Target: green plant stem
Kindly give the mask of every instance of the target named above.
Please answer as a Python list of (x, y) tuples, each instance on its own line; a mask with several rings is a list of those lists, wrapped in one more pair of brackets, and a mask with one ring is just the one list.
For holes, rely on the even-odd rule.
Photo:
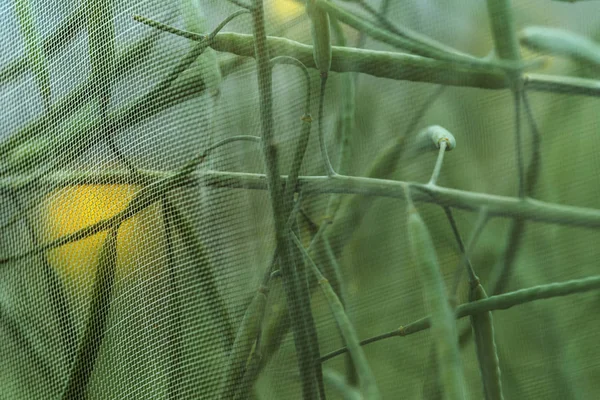
[[(338, 134), (338, 161), (337, 170), (343, 173), (347, 173), (350, 167), (351, 159), (350, 142), (354, 129), (355, 105), (355, 79), (354, 74), (349, 73), (340, 75), (341, 87), (340, 104), (336, 127)], [(334, 291), (340, 300), (346, 313), (348, 313), (347, 302), (347, 292), (342, 278), (341, 269), (329, 239), (325, 238), (322, 242), (325, 254), (318, 254), (319, 258), (322, 262), (323, 269)], [(326, 212), (326, 219), (315, 236), (311, 244), (315, 242), (335, 217), (342, 202), (343, 195), (336, 194), (329, 197)], [(347, 46), (347, 41), (341, 25), (336, 18), (330, 18), (331, 27), (337, 43), (341, 46)], [(357, 374), (352, 358), (349, 354), (345, 360), (345, 366), (348, 383), (354, 387), (357, 383)]]
[[(489, 311), (471, 315), (471, 324), (475, 341), (475, 346), (480, 368), (484, 393), (486, 400), (504, 400), (501, 378), (501, 375), (495, 337), (492, 313)], [(468, 300), (472, 302), (489, 298), (478, 279), (471, 283), (471, 288)]]
[[(526, 229), (526, 221), (519, 219), (513, 220), (509, 229), (508, 237), (506, 247), (501, 260), (497, 268), (501, 270), (496, 281), (492, 284), (491, 294), (500, 294), (505, 290), (512, 277), (514, 270), (514, 266)], [(522, 96), (526, 114), (528, 119), (532, 135), (532, 154), (530, 162), (526, 171), (525, 193), (528, 197), (534, 195), (538, 180), (541, 167), (541, 135), (534, 119), (533, 114), (526, 91), (523, 91)]]
[[(417, 82), (424, 82), (454, 86), (462, 86), (486, 89), (506, 89), (510, 87), (502, 71), (490, 70), (486, 67), (461, 65), (414, 55), (394, 52), (370, 50), (332, 46), (331, 72), (357, 72), (377, 77)], [(600, 97), (600, 81), (596, 80), (571, 77), (528, 73), (523, 76), (523, 86), (529, 90)], [(271, 57), (284, 56), (295, 57), (309, 68), (316, 69), (311, 46), (287, 39), (276, 37), (267, 37), (267, 46)], [(251, 34), (219, 33), (210, 44), (213, 49), (246, 57), (255, 57), (253, 46), (254, 39)]]
[[(338, 162), (337, 169), (342, 173), (348, 173), (351, 161), (351, 153), (350, 142), (354, 129), (355, 107), (355, 74), (348, 73), (340, 75), (341, 83), (341, 98), (336, 127), (338, 134)], [(326, 237), (322, 242), (325, 253), (322, 264), (325, 274), (328, 278), (332, 287), (342, 303), (344, 309), (348, 314), (347, 294), (340, 267), (330, 242)], [(329, 197), (326, 212), (326, 217), (333, 221), (342, 202), (342, 195), (337, 194)], [(337, 19), (330, 17), (331, 28), (338, 44), (343, 47), (347, 46), (347, 41), (341, 25)], [(348, 354), (345, 360), (345, 367), (348, 384), (356, 387), (358, 377), (352, 358)], [(315, 236), (315, 240), (330, 223), (323, 222), (322, 227)]]
[[(365, 355), (359, 343), (358, 337), (356, 332), (345, 312), (341, 302), (326, 278), (322, 274), (312, 259), (303, 247), (301, 241), (292, 233), (292, 237), (297, 247), (302, 253), (305, 259), (310, 266), (312, 271), (328, 302), (336, 323), (356, 367), (361, 391), (366, 399), (375, 400), (381, 398), (376, 383), (375, 378), (372, 372)], [(322, 363), (319, 359), (314, 362)]]
[[(429, 187), (423, 184), (410, 182), (381, 179), (344, 176), (340, 175), (333, 178), (322, 176), (300, 176), (299, 185), (305, 195), (334, 193), (357, 194), (374, 197), (381, 197), (405, 199), (404, 191), (407, 186), (411, 187), (411, 194), (414, 201), (447, 206), (473, 212), (486, 205), (490, 217), (522, 218), (527, 220), (569, 226), (600, 228), (600, 211), (595, 209), (556, 204), (528, 198), (521, 200), (511, 197), (472, 192), (441, 187)], [(177, 182), (177, 187), (192, 184), (203, 186), (233, 189), (267, 190), (266, 176), (262, 174), (215, 171), (201, 171)], [(62, 172), (51, 174), (39, 180), (39, 185), (49, 184), (56, 188), (76, 185), (93, 184), (130, 184), (136, 182), (123, 171), (102, 174), (75, 172)], [(142, 171), (148, 181), (155, 181), (165, 177), (165, 172)], [(0, 180), (0, 188), (11, 189), (13, 185), (5, 180)]]
[(159, 180), (149, 183), (137, 192), (133, 198), (123, 210), (111, 217), (102, 220), (94, 224), (90, 225), (70, 234), (65, 235), (48, 243), (37, 246), (31, 250), (12, 257), (0, 259), (0, 264), (24, 258), (33, 255), (38, 254), (81, 240), (105, 230), (111, 229), (117, 226), (136, 215), (159, 200), (167, 193), (176, 188), (184, 185), (189, 176), (204, 160), (213, 150), (224, 145), (234, 141), (240, 140), (249, 141), (247, 140), (257, 141), (258, 138), (253, 136), (238, 136), (225, 139), (217, 143), (206, 150), (200, 155), (187, 162), (180, 170), (165, 177)]
[(489, 215), (486, 207), (482, 207), (479, 212), (479, 215), (472, 232), (467, 245), (462, 251), (462, 255), (461, 260), (456, 270), (453, 288), (451, 292), (453, 296), (456, 296), (459, 284), (464, 270), (466, 270), (470, 287), (476, 286), (479, 280), (470, 261), (469, 255), (471, 254), (489, 219)]
[(226, 0), (233, 4), (245, 9), (249, 10), (253, 9), (251, 8), (253, 7), (239, 0)]
[[(454, 61), (466, 59), (473, 61), (475, 58), (459, 52), (446, 46), (437, 43), (426, 37), (419, 35), (414, 32), (404, 35), (399, 35), (394, 32), (388, 32), (335, 4), (324, 0), (317, 0), (315, 5), (340, 21), (370, 36), (375, 39), (395, 47), (412, 52), (419, 55), (431, 58), (444, 59), (448, 61)], [(445, 48), (443, 51), (439, 47)]]
[(284, 197), (286, 204), (290, 205), (293, 204), (293, 197), (296, 192), (299, 174), (309, 141), (312, 122), (312, 118), (310, 114), (311, 102), (311, 84), (310, 75), (306, 66), (295, 58), (286, 56), (275, 57), (271, 61), (272, 64), (283, 64), (294, 65), (299, 68), (303, 72), (306, 82), (306, 91), (304, 113), (301, 118), (302, 122), (302, 126), (295, 152), (293, 157), (289, 175), (285, 186)]
[(87, 387), (96, 363), (97, 356), (105, 336), (107, 319), (110, 312), (117, 259), (117, 237), (120, 224), (116, 224), (108, 233), (99, 255), (96, 276), (92, 291), (89, 315), (79, 346), (76, 358), (71, 370), (68, 382), (61, 398), (65, 399), (86, 398)]
[[(433, 187), (418, 183), (337, 175), (333, 177), (314, 176), (306, 177), (300, 177), (299, 184), (303, 193), (307, 195), (330, 193), (362, 194), (370, 196), (396, 198), (405, 199), (405, 190), (407, 186), (411, 188), (411, 194), (414, 201), (431, 203), (471, 211), (478, 211), (482, 206), (487, 206), (490, 217), (496, 217), (521, 218), (534, 221), (550, 223), (562, 225), (595, 228), (600, 228), (600, 210), (554, 204), (528, 198), (522, 200), (510, 197), (471, 192), (437, 186)], [(223, 188), (238, 189), (266, 189), (265, 176), (261, 174), (206, 171), (198, 179), (199, 184)]]
[(436, 357), (440, 379), (443, 388), (444, 398), (449, 399), (464, 399), (465, 393), (464, 375), (461, 360), (454, 311), (447, 296), (447, 292), (438, 262), (434, 243), (424, 222), (410, 199), (411, 194), (407, 193), (408, 204), (407, 211), (407, 220), (408, 234), (412, 255), (416, 265), (421, 284), (422, 291), (427, 306), (431, 311), (432, 339), (436, 352)]
[[(42, 265), (44, 278), (50, 297), (50, 303), (57, 319), (60, 325), (60, 333), (66, 356), (66, 361), (67, 365), (71, 365), (76, 355), (77, 348), (74, 344), (76, 341), (76, 332), (73, 320), (73, 316), (70, 309), (67, 294), (65, 288), (56, 271), (49, 263), (46, 254), (40, 254), (39, 259)], [(32, 221), (25, 215), (25, 224), (31, 241), (34, 246), (38, 246), (39, 242), (38, 238), (33, 227)], [(22, 205), (16, 197), (12, 197), (17, 208), (22, 209)]]
[[(90, 98), (90, 93), (95, 82), (91, 78), (78, 85), (68, 94), (60, 99), (52, 106), (50, 111), (42, 116), (30, 122), (0, 142), (0, 157), (4, 157), (11, 151), (23, 143), (35, 136), (44, 134), (48, 131), (53, 129), (63, 121), (79, 110)], [(116, 59), (113, 80), (115, 81), (122, 77), (150, 55), (150, 51), (155, 43), (158, 36), (156, 32), (153, 32), (139, 41), (131, 45), (125, 50), (118, 54)]]
[[(495, 52), (499, 59), (517, 62), (521, 60), (520, 48), (516, 33), (515, 23), (513, 17), (511, 0), (487, 0), (488, 19), (490, 23), (493, 37)], [(515, 143), (517, 164), (518, 184), (518, 191), (519, 197), (525, 197), (525, 176), (522, 149), (521, 118), (521, 108), (520, 101), (522, 96), (523, 88), (522, 75), (520, 71), (516, 70), (511, 72), (507, 72), (507, 76), (513, 96), (515, 115)]]
[(15, 0), (15, 10), (19, 21), (21, 33), (24, 39), (27, 58), (27, 64), (30, 65), (36, 80), (38, 89), (41, 95), (43, 106), (46, 113), (51, 109), (52, 101), (52, 96), (45, 54), (42, 41), (36, 28), (37, 24), (29, 0)]
[(332, 369), (324, 369), (324, 375), (325, 383), (332, 388), (335, 389), (343, 400), (360, 400), (364, 399), (361, 393), (348, 382), (347, 382), (345, 377)]
[[(62, 21), (56, 30), (51, 33), (48, 37), (40, 40), (41, 43), (42, 55), (45, 59), (52, 57), (58, 51), (67, 45), (71, 40), (75, 38), (80, 31), (83, 25), (86, 7), (85, 5), (81, 4)], [(17, 79), (25, 72), (33, 67), (29, 56), (25, 55), (17, 58), (9, 62), (0, 72), (0, 84), (5, 84)]]
[(391, 34), (375, 25), (349, 12), (329, 1), (323, 0), (316, 0), (316, 6), (342, 22), (347, 24), (358, 30), (366, 33), (373, 38), (398, 48), (409, 51), (422, 56), (433, 59), (446, 61), (455, 64), (510, 71), (519, 70), (523, 68), (525, 64), (512, 60), (508, 61), (502, 60), (491, 60), (481, 59), (458, 51), (424, 36), (419, 35), (415, 33), (411, 33), (412, 37), (408, 38), (398, 35)]
[(194, 261), (195, 265), (194, 271), (196, 275), (195, 280), (203, 285), (202, 294), (206, 299), (205, 303), (215, 308), (215, 311), (223, 322), (226, 341), (228, 346), (233, 346), (235, 338), (235, 332), (230, 319), (225, 302), (219, 293), (217, 281), (211, 268), (210, 262), (205, 252), (203, 244), (191, 223), (181, 213), (177, 207), (170, 208), (174, 226), (185, 241), (188, 247), (195, 257)]
[(168, 341), (170, 350), (168, 352), (170, 357), (168, 371), (169, 376), (168, 381), (168, 398), (173, 400), (181, 398), (180, 391), (182, 387), (181, 376), (183, 372), (181, 358), (182, 360), (181, 329), (182, 331), (180, 291), (178, 281), (178, 267), (176, 264), (174, 241), (174, 228), (175, 226), (174, 215), (177, 211), (174, 205), (169, 199), (167, 195), (163, 195), (162, 200), (162, 216), (165, 233), (165, 246), (168, 272), (169, 298), (168, 316), (169, 320), (168, 327), (169, 325)]
[[(456, 312), (457, 319), (472, 315), (497, 310), (504, 310), (516, 306), (534, 301), (577, 294), (600, 289), (600, 276), (593, 276), (585, 278), (558, 283), (547, 284), (489, 297), (485, 299), (463, 304), (457, 307)], [(382, 340), (394, 337), (399, 337), (408, 336), (426, 330), (430, 328), (430, 317), (425, 317), (414, 322), (389, 332), (361, 341), (359, 345), (364, 346)], [(347, 352), (347, 348), (342, 348), (325, 355), (321, 357), (321, 363), (330, 359)]]
[(435, 186), (439, 177), (439, 173), (440, 174), (443, 161), (447, 146), (447, 142), (443, 140), (440, 144), (440, 149), (439, 147), (438, 155), (435, 166), (430, 179), (427, 185), (431, 185)]
[(310, 341), (306, 327), (306, 318), (312, 318), (312, 313), (305, 307), (310, 306), (310, 299), (301, 298), (302, 292), (298, 286), (299, 285), (295, 262), (290, 247), (290, 239), (285, 228), (286, 216), (285, 212), (286, 206), (284, 201), (277, 159), (277, 149), (274, 139), (273, 101), (272, 96), (272, 73), (265, 29), (263, 4), (263, 0), (255, 0), (252, 9), (252, 21), (254, 41), (254, 48), (257, 66), (258, 86), (260, 102), (260, 113), (263, 153), (266, 169), (266, 175), (272, 209), (275, 228), (276, 246), (279, 252), (280, 260), (280, 267), (286, 299), (290, 312), (290, 316), (302, 385), (303, 399), (317, 399), (317, 393), (315, 384), (313, 355), (310, 349)]
[(265, 310), (267, 298), (266, 297), (266, 288), (261, 286), (257, 295), (253, 296), (251, 303), (248, 307), (237, 331), (234, 342), (229, 354), (229, 357), (221, 385), (221, 399), (229, 399), (234, 397), (236, 389), (243, 378), (246, 367), (246, 363), (254, 345), (259, 332), (261, 323)]

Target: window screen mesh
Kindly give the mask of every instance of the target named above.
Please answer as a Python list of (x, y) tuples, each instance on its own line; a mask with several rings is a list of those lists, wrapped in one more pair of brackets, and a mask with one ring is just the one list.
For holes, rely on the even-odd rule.
[[(390, 399), (590, 399), (599, 396), (598, 296), (600, 143), (599, 139), (600, 4), (596, 2), (523, 1), (363, 0), (289, 0), (57, 1), (2, 1), (0, 56), (0, 364), (0, 399), (90, 398), (215, 399)], [(336, 174), (327, 174), (326, 154)], [(168, 32), (150, 21), (181, 30)], [(331, 68), (328, 59), (328, 43), (333, 43)], [(213, 30), (232, 15), (219, 33)], [(330, 353), (348, 346), (350, 353)]]

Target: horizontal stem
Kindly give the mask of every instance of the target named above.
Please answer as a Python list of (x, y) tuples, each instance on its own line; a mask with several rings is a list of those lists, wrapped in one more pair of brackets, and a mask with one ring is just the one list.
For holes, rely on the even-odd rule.
[[(520, 218), (526, 220), (572, 226), (578, 226), (592, 228), (600, 228), (600, 210), (549, 203), (529, 198), (522, 199), (460, 190), (411, 182), (337, 175), (333, 177), (317, 176), (299, 176), (299, 189), (304, 195), (333, 193), (352, 194), (405, 199), (405, 191), (408, 186), (414, 201), (432, 203), (474, 212), (485, 206), (490, 217)], [(233, 189), (267, 190), (267, 184), (265, 174), (214, 171), (206, 170), (192, 173), (189, 177), (180, 181), (179, 186), (194, 184), (205, 186)], [(140, 184), (126, 171), (99, 174), (59, 172), (40, 178), (39, 184), (44, 189), (77, 185), (92, 184)], [(173, 173), (147, 171), (143, 172), (148, 181), (161, 179)], [(0, 189), (12, 189), (15, 177), (0, 178)], [(282, 177), (281, 184), (284, 185), (288, 177)]]
[[(490, 297), (484, 299), (463, 304), (456, 308), (456, 314), (457, 318), (462, 318), (468, 316), (496, 310), (503, 310), (529, 302), (574, 294), (583, 293), (588, 291), (600, 289), (600, 274), (592, 277), (542, 285)], [(402, 337), (426, 330), (430, 328), (430, 317), (424, 317), (414, 322), (389, 332), (384, 333), (364, 340), (359, 343), (364, 346), (374, 342), (394, 337)], [(323, 362), (347, 352), (347, 348), (341, 348), (321, 357), (321, 362)]]
[[(460, 65), (450, 62), (431, 59), (426, 57), (396, 52), (368, 50), (349, 47), (341, 47), (333, 46), (331, 71), (340, 73), (349, 72), (357, 72), (383, 78), (457, 86), (473, 87), (485, 89), (509, 89), (509, 82), (501, 71), (475, 66)], [(527, 90), (575, 94), (591, 96), (600, 96), (600, 80), (595, 80), (571, 77), (536, 74), (523, 74)], [(266, 37), (270, 57), (287, 56), (294, 57), (310, 68), (316, 69), (312, 47), (292, 40), (278, 37)], [(230, 53), (246, 57), (254, 57), (253, 39), (252, 35), (233, 33), (221, 33), (215, 36), (211, 47), (217, 51)]]

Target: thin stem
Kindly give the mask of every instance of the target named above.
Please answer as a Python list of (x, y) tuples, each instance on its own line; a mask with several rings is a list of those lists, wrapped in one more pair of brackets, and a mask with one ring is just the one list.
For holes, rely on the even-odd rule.
[(252, 10), (252, 6), (244, 3), (242, 1), (238, 0), (226, 0), (233, 4), (250, 11)]
[(325, 139), (324, 126), (323, 128), (324, 106), (325, 94), (326, 88), (326, 84), (328, 77), (327, 75), (322, 75), (321, 80), (319, 101), (318, 120), (319, 142), (321, 153), (322, 158), (325, 165), (325, 169), (328, 176), (330, 177), (338, 175), (335, 171), (333, 167), (329, 156)]
[(190, 40), (201, 42), (206, 42), (207, 46), (213, 38), (230, 22), (237, 17), (244, 14), (248, 14), (249, 10), (238, 10), (227, 17), (208, 35), (203, 35), (179, 29), (157, 21), (155, 21), (149, 18), (137, 15), (133, 17), (134, 20), (159, 30), (177, 35)]
[[(450, 224), (461, 254), (462, 255), (466, 265), (467, 271), (474, 271), (471, 263), (470, 258), (465, 256), (467, 253), (463, 240), (450, 207), (443, 207), (445, 213)], [(458, 267), (456, 270), (454, 282), (452, 290), (450, 291), (451, 301), (456, 302), (456, 298), (461, 274), (462, 276), (462, 268)]]
[[(57, 29), (41, 40), (41, 45), (44, 57), (48, 59), (53, 56), (56, 52), (68, 45), (77, 35), (83, 26), (85, 19), (85, 13), (87, 5), (84, 3), (78, 5), (60, 24)], [(27, 71), (33, 67), (27, 54), (7, 63), (0, 71), (0, 84), (5, 84), (17, 79)]]
[(428, 185), (430, 185), (435, 186), (440, 173), (447, 145), (446, 141), (441, 141), (440, 146), (436, 163), (431, 177), (428, 183)]
[(317, 7), (334, 17), (360, 31), (363, 31), (373, 38), (403, 50), (407, 50), (419, 55), (437, 60), (441, 60), (460, 65), (473, 66), (511, 71), (523, 69), (526, 64), (512, 61), (480, 59), (435, 42), (428, 38), (423, 36), (416, 37), (414, 33), (412, 38), (408, 39), (404, 37), (388, 33), (387, 31), (379, 29), (376, 25), (366, 21), (350, 12), (329, 1), (321, 0), (316, 0), (315, 3)]
[[(500, 295), (492, 296), (485, 299), (463, 304), (457, 307), (456, 312), (457, 319), (472, 315), (497, 310), (504, 310), (516, 306), (539, 300), (547, 299), (581, 293), (600, 289), (600, 276), (592, 276), (582, 279), (574, 280), (558, 283), (547, 284), (519, 290)], [(389, 332), (384, 333), (361, 341), (359, 345), (364, 346), (382, 340), (394, 337), (402, 337), (411, 335), (426, 330), (430, 328), (430, 321), (429, 317), (425, 317), (414, 322)], [(349, 351), (345, 348), (341, 348), (321, 357), (321, 363)]]
[(52, 97), (50, 83), (49, 72), (47, 66), (44, 45), (36, 28), (37, 24), (29, 0), (15, 0), (15, 11), (18, 17), (21, 33), (24, 39), (27, 56), (27, 65), (31, 66), (42, 100), (43, 105), (45, 112), (49, 112), (52, 104)]
[(180, 395), (181, 383), (180, 376), (182, 372), (182, 368), (181, 359), (182, 355), (181, 340), (181, 306), (178, 280), (177, 267), (175, 263), (175, 255), (173, 242), (174, 238), (173, 232), (175, 224), (173, 216), (176, 211), (174, 211), (174, 206), (167, 196), (163, 194), (162, 201), (162, 215), (165, 232), (165, 242), (167, 261), (169, 288), (170, 307), (168, 312), (169, 316), (169, 335), (168, 339), (170, 348), (169, 352), (170, 360), (168, 386), (169, 399), (178, 399)]
[(524, 166), (522, 144), (521, 121), (521, 109), (520, 104), (521, 94), (519, 90), (513, 90), (514, 103), (515, 123), (515, 149), (517, 160), (518, 186), (518, 196), (522, 199), (525, 195), (525, 179)]
[[(54, 103), (49, 113), (28, 123), (0, 142), (0, 156), (5, 156), (11, 151), (33, 137), (46, 134), (47, 132), (57, 128), (61, 122), (80, 110), (80, 108), (88, 102), (90, 98), (89, 94), (96, 82), (90, 77), (84, 82), (78, 85), (68, 94)], [(157, 33), (153, 32), (151, 34), (127, 47), (125, 51), (121, 52), (117, 57), (115, 64), (114, 81), (118, 80), (137, 66), (149, 56), (152, 48), (158, 37)], [(146, 103), (144, 108), (148, 109)]]
[(538, 181), (541, 168), (541, 133), (533, 115), (533, 112), (529, 100), (527, 92), (523, 89), (522, 94), (523, 104), (530, 128), (532, 137), (532, 150), (531, 159), (525, 174), (526, 176), (525, 190), (526, 196), (534, 196)]
[[(491, 294), (500, 294), (505, 290), (512, 277), (514, 270), (514, 265), (526, 228), (526, 222), (520, 219), (517, 219), (513, 221), (509, 230), (508, 241), (501, 263), (498, 268), (503, 268), (497, 280), (492, 286)], [(541, 135), (538, 127), (534, 119), (526, 91), (522, 91), (523, 102), (530, 127), (532, 138), (532, 152), (531, 159), (526, 172), (525, 193), (526, 196), (532, 196), (536, 188), (539, 177), (541, 166)]]
[[(322, 274), (319, 269), (306, 251), (297, 237), (293, 234), (291, 234), (293, 240), (297, 247), (302, 253), (305, 259), (308, 263), (320, 286), (328, 302), (334, 318), (351, 355), (358, 374), (361, 391), (366, 398), (375, 400), (380, 398), (379, 392), (372, 372), (369, 366), (365, 355), (359, 344), (358, 337), (354, 328), (344, 311), (341, 303), (328, 281)], [(322, 363), (319, 359), (314, 362)]]
[(287, 204), (291, 204), (293, 195), (296, 192), (299, 175), (306, 150), (309, 140), (312, 122), (310, 114), (311, 94), (311, 86), (310, 75), (307, 68), (302, 62), (295, 58), (287, 56), (280, 56), (272, 59), (271, 64), (283, 64), (294, 65), (299, 68), (303, 72), (306, 82), (306, 91), (304, 113), (302, 117), (302, 127), (295, 153), (292, 162), (290, 173), (285, 187), (284, 198)]
[(468, 255), (471, 254), (489, 219), (488, 208), (482, 207), (479, 212), (479, 215), (472, 232), (467, 245), (462, 253), (462, 257), (460, 262), (456, 269), (454, 280), (453, 288), (451, 292), (454, 296), (456, 295), (460, 281), (464, 271), (463, 267), (466, 268), (470, 285), (472, 287), (478, 283), (478, 278), (473, 268)]
[(174, 204), (170, 211), (173, 221), (174, 226), (194, 256), (194, 271), (196, 275), (196, 281), (202, 285), (202, 293), (208, 300), (206, 304), (208, 304), (215, 308), (215, 314), (219, 315), (219, 320), (223, 323), (226, 342), (229, 346), (233, 345), (235, 338), (235, 332), (230, 320), (229, 313), (225, 302), (219, 292), (217, 282), (209, 260), (205, 252), (203, 243), (198, 236), (194, 228), (188, 220)]
[[(61, 329), (60, 335), (61, 335), (65, 353), (67, 365), (71, 365), (76, 355), (77, 348), (74, 344), (76, 337), (76, 333), (66, 291), (64, 286), (56, 270), (50, 264), (46, 254), (39, 254), (39, 260), (42, 265), (43, 273), (49, 294), (50, 298), (50, 302)], [(10, 196), (18, 210), (25, 215), (25, 225), (32, 244), (38, 247), (39, 241), (32, 224), (28, 217), (28, 212), (23, 213), (23, 206), (15, 193)]]
[(84, 332), (62, 398), (66, 400), (85, 396), (86, 391), (95, 366), (98, 354), (106, 332), (106, 326), (111, 307), (117, 259), (117, 240), (119, 225), (115, 225), (108, 233), (100, 252), (95, 280), (92, 289), (89, 316), (86, 322)]
[(304, 309), (306, 305), (311, 303), (309, 299), (302, 299), (294, 260), (290, 246), (288, 233), (285, 229), (285, 206), (280, 179), (277, 157), (277, 149), (274, 139), (273, 103), (272, 94), (272, 73), (265, 29), (263, 4), (263, 0), (255, 0), (252, 9), (252, 18), (254, 42), (254, 50), (257, 66), (258, 87), (260, 102), (260, 114), (263, 151), (266, 167), (266, 174), (275, 225), (276, 246), (280, 253), (280, 267), (286, 299), (290, 311), (290, 315), (302, 385), (303, 398), (307, 400), (317, 398), (314, 376), (314, 365), (310, 348), (310, 341), (306, 330), (305, 317), (312, 316), (309, 310)]

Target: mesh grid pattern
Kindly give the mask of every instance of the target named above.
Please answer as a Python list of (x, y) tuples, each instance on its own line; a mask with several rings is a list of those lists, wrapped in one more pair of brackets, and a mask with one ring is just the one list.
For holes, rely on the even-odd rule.
[[(190, 0), (133, 2), (128, 0), (54, 1), (13, 0), (1, 3), (0, 82), (0, 361), (0, 399), (88, 398), (93, 399), (324, 399), (318, 388), (322, 380), (327, 398), (452, 398), (456, 385), (467, 399), (498, 398), (489, 379), (496, 355), (505, 399), (590, 399), (599, 396), (598, 290), (600, 167), (598, 63), (583, 50), (571, 57), (517, 43), (523, 62), (539, 64), (512, 75), (492, 63), (500, 59), (492, 26), (505, 15), (489, 17), (487, 6), (505, 2), (351, 0)], [(587, 38), (600, 61), (599, 2), (507, 1), (518, 33), (530, 25), (559, 28)], [(492, 302), (519, 290), (576, 280), (560, 297), (523, 294), (512, 307), (442, 324), (436, 303), (462, 307), (472, 301), (465, 265), (471, 264)], [(381, 40), (405, 40), (404, 28), (491, 64), (470, 66), (411, 51)], [(324, 87), (313, 55), (310, 12), (322, 11), (328, 3), (334, 59)], [(416, 215), (434, 246), (436, 275), (444, 289), (433, 292), (424, 272), (432, 255), (411, 234)], [(418, 133), (436, 124), (456, 137), (457, 148), (444, 152), (418, 142)], [(134, 19), (134, 15), (204, 36), (247, 4), (251, 12), (235, 16), (216, 36), (193, 41)], [(263, 45), (256, 26), (266, 29), (268, 57), (287, 56), (287, 61), (268, 66), (272, 91), (263, 96), (259, 55)], [(405, 337), (398, 328), (431, 314), (431, 328)], [(521, 160), (515, 148), (515, 92), (519, 96)], [(337, 176), (327, 178), (319, 137), (321, 133)], [(287, 188), (297, 155), (302, 153), (299, 185), (292, 191)], [(471, 249), (468, 245), (483, 208), (490, 217)], [(353, 351), (352, 339), (376, 338), (387, 332), (396, 332)], [(493, 335), (481, 333), (481, 317), (493, 315)], [(288, 58), (295, 57), (307, 66), (310, 107), (306, 114), (307, 86), (305, 71)], [(351, 27), (342, 14), (350, 14), (372, 28)], [(437, 183), (428, 185), (435, 163), (444, 157)], [(445, 346), (460, 356), (452, 365), (443, 357)], [(300, 151), (304, 129), (311, 129), (305, 152)], [(520, 181), (528, 198), (539, 203), (518, 200)], [(449, 383), (445, 372), (455, 369), (460, 379)], [(352, 351), (329, 358), (329, 353), (346, 346)], [(314, 278), (312, 262), (329, 283)], [(524, 82), (524, 89), (510, 90), (510, 82)], [(439, 326), (449, 327), (452, 336), (439, 335)], [(518, 162), (524, 165), (524, 177), (519, 180)], [(481, 360), (493, 350), (492, 364)], [(271, 109), (273, 124), (264, 121)], [(336, 312), (335, 298), (344, 306)]]

